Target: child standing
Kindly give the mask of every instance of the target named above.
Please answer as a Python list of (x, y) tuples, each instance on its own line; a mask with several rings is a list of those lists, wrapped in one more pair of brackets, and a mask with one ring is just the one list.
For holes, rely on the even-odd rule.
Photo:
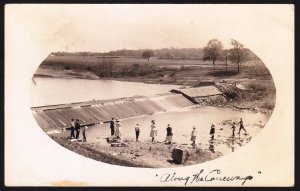
[(235, 130), (236, 126), (235, 127), (235, 122), (233, 122), (233, 124), (231, 128), (232, 128), (232, 135), (234, 138), (235, 134)]

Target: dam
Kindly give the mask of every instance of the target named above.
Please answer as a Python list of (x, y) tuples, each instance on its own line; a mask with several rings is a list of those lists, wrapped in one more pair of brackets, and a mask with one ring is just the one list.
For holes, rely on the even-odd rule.
[(224, 97), (222, 93), (216, 86), (202, 86), (202, 87), (179, 89), (172, 89), (171, 93), (159, 94), (152, 96), (136, 96), (105, 100), (93, 100), (85, 102), (80, 102), (65, 104), (51, 105), (35, 107), (31, 107), (33, 115), (40, 127), (45, 131), (66, 129), (70, 127), (70, 122), (72, 118), (79, 119), (82, 125), (91, 125), (111, 120), (112, 116), (114, 118), (124, 119), (146, 115), (150, 115), (161, 112), (166, 112), (170, 110), (192, 106), (196, 104), (201, 105), (205, 105), (199, 100), (210, 99), (216, 96)]
[(179, 94), (168, 93), (155, 96), (149, 97), (140, 96), (130, 97), (108, 100), (91, 100), (93, 101), (75, 103), (34, 107), (31, 108), (33, 114), (37, 122), (45, 131), (63, 129), (70, 127), (70, 121), (72, 118), (76, 119), (80, 119), (82, 125), (89, 125), (101, 122), (109, 121), (112, 117), (121, 119), (128, 118), (145, 115), (149, 115), (160, 112), (165, 112), (171, 109), (178, 108), (186, 107), (194, 105), (194, 104), (183, 96)]

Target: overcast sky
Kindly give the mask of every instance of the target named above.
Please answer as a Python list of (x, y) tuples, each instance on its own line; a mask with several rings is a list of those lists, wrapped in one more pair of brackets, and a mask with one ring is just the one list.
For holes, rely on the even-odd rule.
[[(149, 48), (153, 49), (174, 47), (181, 48), (203, 48), (211, 38), (216, 38), (222, 41), (225, 47), (230, 47), (230, 39), (235, 38), (243, 43), (243, 39), (248, 38), (265, 38), (270, 34), (265, 34), (257, 33), (257, 29), (267, 31), (268, 27), (263, 20), (272, 18), (270, 24), (275, 23), (286, 23), (286, 18), (277, 15), (278, 11), (283, 11), (282, 7), (276, 11), (276, 5), (206, 5), (27, 5), (29, 6), (16, 7), (6, 7), (9, 9), (18, 9), (11, 18), (19, 22), (19, 29), (31, 33), (30, 36), (34, 36), (35, 40), (41, 41), (52, 46), (54, 51), (67, 51), (71, 52), (82, 51), (93, 51), (104, 52), (119, 49), (138, 49)], [(293, 10), (293, 7), (286, 5), (288, 11)]]

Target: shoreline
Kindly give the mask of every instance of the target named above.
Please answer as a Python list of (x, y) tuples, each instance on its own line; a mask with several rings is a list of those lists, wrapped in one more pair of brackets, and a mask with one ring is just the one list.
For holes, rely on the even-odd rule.
[[(81, 140), (77, 141), (71, 141), (69, 137), (65, 137), (66, 133), (58, 134), (48, 136), (61, 145), (69, 150), (86, 157), (97, 161), (115, 165), (123, 166), (128, 167), (151, 168), (162, 168), (179, 167), (193, 165), (201, 163), (215, 159), (224, 155), (220, 152), (212, 152), (201, 148), (200, 145), (193, 147), (188, 144), (180, 144), (174, 143), (170, 144), (166, 144), (163, 142), (158, 142), (152, 143), (149, 141), (134, 142), (128, 141), (124, 141), (125, 147), (112, 147), (110, 144), (101, 142), (82, 142)], [(189, 156), (188, 160), (184, 163), (180, 164), (176, 163), (172, 158), (172, 150), (176, 148), (183, 149), (189, 152)]]
[[(164, 128), (165, 124), (163, 122), (159, 127), (159, 135), (156, 140), (155, 143), (152, 143), (148, 133), (147, 125), (141, 125), (141, 130), (140, 141), (136, 143), (133, 129), (130, 125), (130, 121), (121, 123), (124, 125), (122, 139), (112, 144), (106, 139), (110, 138), (110, 132), (109, 125), (99, 125), (89, 128), (87, 132), (87, 142), (82, 142), (82, 133), (80, 133), (78, 140), (74, 139), (70, 139), (70, 131), (64, 131), (49, 135), (48, 136), (62, 146), (78, 154), (97, 161), (120, 166), (147, 168), (168, 168), (194, 165), (215, 159), (227, 154), (234, 152), (250, 142), (262, 129), (267, 119), (263, 122), (259, 121), (260, 117), (258, 119), (248, 118), (254, 120), (250, 121), (248, 119), (244, 127), (247, 129), (247, 133), (242, 132), (239, 136), (237, 127), (235, 136), (232, 136), (231, 124), (233, 120), (229, 118), (222, 120), (215, 121), (216, 128), (216, 132), (214, 140), (211, 140), (209, 133), (205, 130), (207, 126), (199, 126), (196, 143), (196, 147), (191, 146), (189, 132), (177, 130), (174, 127), (175, 134), (174, 134), (172, 144), (165, 144)], [(174, 162), (172, 155), (173, 149), (180, 149), (188, 151), (189, 155), (188, 159), (185, 163), (181, 164)], [(188, 128), (184, 128), (188, 131), (191, 130)]]

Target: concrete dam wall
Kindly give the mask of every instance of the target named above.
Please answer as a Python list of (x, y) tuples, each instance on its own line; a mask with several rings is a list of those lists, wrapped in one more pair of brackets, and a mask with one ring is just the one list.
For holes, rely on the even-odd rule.
[(159, 112), (165, 112), (171, 109), (176, 108), (180, 108), (195, 105), (188, 99), (180, 94), (169, 93), (150, 97), (142, 97), (140, 96), (110, 100), (95, 100), (87, 102), (76, 103), (66, 104), (35, 107), (31, 108), (33, 114), (38, 124), (46, 131), (58, 129), (69, 128), (71, 119), (79, 119), (82, 125), (86, 125), (93, 124), (101, 122), (108, 121), (113, 117), (122, 119), (127, 118), (138, 116), (147, 115), (153, 114)]

